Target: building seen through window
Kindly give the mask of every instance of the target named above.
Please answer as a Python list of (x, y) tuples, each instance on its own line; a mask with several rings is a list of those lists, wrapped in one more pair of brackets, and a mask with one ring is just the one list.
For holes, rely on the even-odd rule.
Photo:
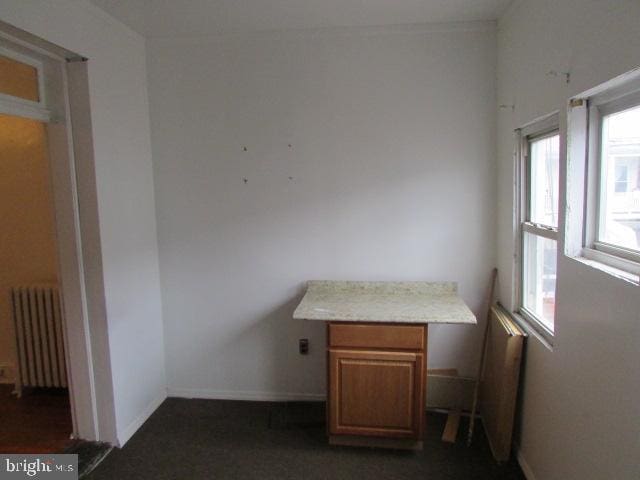
[(599, 240), (613, 245), (640, 251), (640, 105), (633, 108), (605, 116), (602, 121), (601, 148), (601, 182), (599, 232)]

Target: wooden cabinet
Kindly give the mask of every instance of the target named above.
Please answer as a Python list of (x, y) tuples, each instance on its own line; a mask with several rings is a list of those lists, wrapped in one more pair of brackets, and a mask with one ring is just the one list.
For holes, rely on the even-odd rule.
[(328, 328), (328, 429), (331, 443), (420, 448), (424, 427), (427, 329), (426, 325), (347, 323), (330, 322)]

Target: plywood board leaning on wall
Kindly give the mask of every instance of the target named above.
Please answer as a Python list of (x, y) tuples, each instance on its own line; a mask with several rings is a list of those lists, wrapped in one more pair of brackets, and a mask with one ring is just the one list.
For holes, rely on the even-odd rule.
[(494, 458), (500, 462), (508, 460), (510, 455), (515, 411), (523, 343), (525, 336), (524, 332), (512, 321), (508, 312), (498, 305), (491, 309), (490, 323), (487, 342), (486, 361), (481, 383), (479, 401), (484, 428), (487, 435)]

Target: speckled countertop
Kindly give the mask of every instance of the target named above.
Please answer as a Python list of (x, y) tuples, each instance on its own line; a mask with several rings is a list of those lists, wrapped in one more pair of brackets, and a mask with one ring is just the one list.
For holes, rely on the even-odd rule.
[(476, 324), (476, 317), (457, 294), (457, 284), (452, 282), (362, 282), (340, 281), (310, 281), (305, 295), (292, 316), (296, 319), (331, 321), (384, 322), (401, 323), (451, 323)]

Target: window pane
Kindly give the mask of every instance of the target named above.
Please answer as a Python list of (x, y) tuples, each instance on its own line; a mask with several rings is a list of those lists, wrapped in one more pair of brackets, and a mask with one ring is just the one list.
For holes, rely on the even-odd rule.
[(30, 65), (25, 64), (4, 56), (0, 56), (0, 93), (33, 101), (39, 101), (38, 73), (36, 68)]
[(640, 105), (628, 110), (603, 117), (602, 128), (601, 190), (599, 220), (599, 240), (614, 245), (640, 251)]
[(530, 142), (530, 163), (529, 172), (530, 176), (529, 221), (553, 227), (558, 227), (559, 168), (559, 135), (555, 135)]
[(532, 313), (552, 332), (554, 328), (556, 277), (557, 242), (525, 231), (524, 238), (524, 285), (523, 306)]

